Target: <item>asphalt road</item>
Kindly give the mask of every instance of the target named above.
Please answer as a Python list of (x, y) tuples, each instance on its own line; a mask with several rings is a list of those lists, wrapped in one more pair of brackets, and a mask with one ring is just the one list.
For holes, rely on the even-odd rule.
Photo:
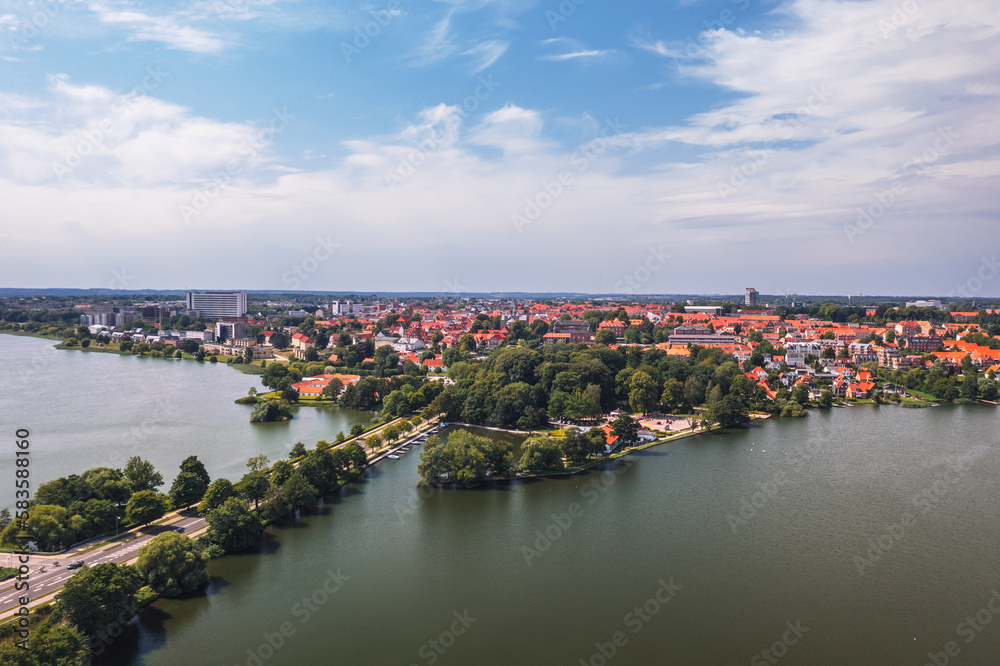
[[(65, 554), (57, 557), (32, 555), (29, 564), (30, 570), (28, 575), (29, 589), (20, 591), (13, 589), (17, 578), (4, 581), (0, 586), (0, 615), (4, 615), (18, 606), (18, 598), (27, 593), (32, 600), (39, 599), (61, 588), (68, 579), (81, 569), (67, 570), (66, 565), (79, 560), (90, 566), (106, 562), (123, 563), (135, 557), (139, 549), (155, 536), (166, 531), (177, 531), (181, 533), (191, 533), (205, 526), (206, 522), (201, 516), (184, 517), (171, 525), (154, 526), (137, 533), (141, 536), (120, 544), (96, 549), (81, 555)], [(7, 554), (0, 554), (0, 565), (7, 566)], [(12, 566), (18, 566), (16, 554), (12, 558)], [(46, 572), (38, 572), (40, 565), (45, 565)], [(53, 565), (58, 558), (59, 567)]]

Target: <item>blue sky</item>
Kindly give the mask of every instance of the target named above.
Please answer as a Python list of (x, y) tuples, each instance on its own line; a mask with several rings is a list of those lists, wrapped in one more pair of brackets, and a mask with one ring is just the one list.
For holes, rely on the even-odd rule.
[(670, 1), (528, 0), (341, 3), (241, 0), (164, 3), (115, 1), (7, 2), (0, 6), (0, 285), (14, 287), (219, 288), (393, 291), (574, 291), (634, 293), (737, 292), (752, 284), (764, 292), (1000, 295), (995, 266), (1000, 77), (1000, 7), (988, 0), (936, 3), (925, 0)]

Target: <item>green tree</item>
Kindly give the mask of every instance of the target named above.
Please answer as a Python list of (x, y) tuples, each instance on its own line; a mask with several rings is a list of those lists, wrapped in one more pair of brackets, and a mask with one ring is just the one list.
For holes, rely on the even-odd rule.
[(369, 450), (374, 451), (382, 447), (384, 441), (381, 435), (377, 434), (374, 434), (365, 439), (365, 445)]
[[(970, 400), (976, 400), (979, 396), (979, 378), (975, 369), (970, 367), (970, 369), (965, 371), (963, 380), (961, 384), (961, 397)], [(965, 358), (969, 358), (967, 354)]]
[(56, 608), (85, 635), (94, 636), (103, 629), (117, 623), (123, 624), (136, 610), (135, 594), (142, 586), (141, 576), (132, 566), (102, 563), (91, 567), (86, 566), (66, 581), (62, 589), (56, 597)]
[(164, 484), (164, 480), (161, 474), (157, 472), (153, 464), (137, 456), (132, 456), (127, 462), (124, 470), (124, 474), (131, 486), (132, 492), (138, 492), (148, 490), (154, 491)]
[[(750, 422), (748, 411), (746, 407), (739, 398), (731, 394), (726, 396), (709, 408), (706, 420), (714, 423), (718, 423), (722, 425), (730, 425), (746, 423)], [(794, 402), (801, 408), (801, 403)]]
[(266, 399), (257, 403), (251, 414), (250, 423), (271, 422), (286, 420), (290, 420), (292, 416), (290, 407), (287, 401), (283, 399), (279, 400)]
[(187, 457), (181, 464), (179, 469), (183, 472), (188, 472), (194, 474), (202, 479), (205, 489), (210, 484), (211, 480), (203, 463), (195, 456), (194, 455)]
[(315, 449), (299, 465), (298, 469), (304, 474), (309, 482), (322, 494), (328, 493), (335, 487), (338, 477), (337, 465), (331, 453), (325, 449)]
[(684, 385), (684, 392), (686, 401), (692, 406), (702, 404), (705, 399), (705, 385), (696, 377), (692, 375), (686, 381)]
[(272, 485), (281, 487), (287, 481), (294, 471), (293, 465), (287, 461), (279, 460), (274, 463), (272, 468), (271, 481)]
[(664, 388), (661, 396), (660, 401), (666, 411), (671, 412), (677, 409), (684, 399), (684, 385), (675, 378), (668, 378), (664, 384)]
[(592, 452), (593, 447), (587, 437), (583, 435), (578, 428), (570, 428), (565, 431), (565, 435), (559, 442), (559, 447), (562, 454), (570, 464), (582, 463)]
[(828, 408), (832, 407), (833, 401), (833, 395), (830, 389), (823, 389), (821, 392), (818, 405), (823, 408)]
[(296, 443), (291, 450), (289, 456), (293, 460), (307, 455), (307, 451), (305, 445), (301, 442), (296, 442)]
[(200, 515), (204, 516), (210, 511), (224, 504), (226, 500), (237, 496), (237, 491), (232, 482), (224, 478), (219, 478), (210, 484), (203, 496), (199, 505), (198, 510)]
[(639, 422), (625, 414), (620, 414), (611, 424), (612, 434), (619, 438), (623, 448), (633, 445), (639, 441), (638, 434), (640, 429)]
[(339, 395), (343, 388), (343, 382), (338, 378), (332, 378), (324, 387), (321, 396), (332, 399), (336, 399)]
[(605, 328), (600, 330), (595, 334), (594, 341), (596, 344), (613, 345), (617, 340), (613, 332), (609, 329)]
[(270, 462), (268, 456), (261, 454), (249, 459), (246, 465), (251, 472), (262, 472), (267, 469)]
[(127, 522), (137, 524), (146, 525), (162, 517), (168, 511), (170, 499), (165, 495), (150, 490), (134, 493), (128, 503), (125, 514)]
[(319, 496), (319, 491), (312, 485), (301, 471), (296, 470), (282, 487), (281, 492), (288, 506), (292, 510), (302, 510), (310, 508), (314, 506), (318, 500)]
[(347, 456), (352, 467), (361, 470), (367, 463), (367, 457), (362, 447), (361, 447), (355, 443), (352, 443), (347, 445), (342, 449)]
[(61, 544), (68, 545), (75, 540), (75, 533), (68, 527), (69, 515), (66, 508), (53, 505), (37, 505), (30, 508), (25, 526), (27, 532), (41, 551), (53, 550)]
[(185, 509), (196, 503), (200, 502), (207, 490), (209, 484), (206, 483), (203, 478), (192, 472), (185, 471), (181, 471), (175, 479), (169, 491), (169, 496), (174, 509)]
[(259, 508), (259, 501), (265, 496), (270, 485), (270, 482), (267, 475), (260, 471), (251, 471), (244, 475), (237, 485), (237, 489), (242, 497), (249, 501), (253, 501), (255, 509)]
[(560, 470), (564, 468), (562, 453), (557, 444), (548, 438), (532, 437), (525, 441), (522, 447), (522, 455), (519, 465), (520, 469), (527, 472)]
[(257, 543), (263, 530), (263, 524), (260, 518), (250, 510), (246, 503), (236, 498), (230, 498), (221, 506), (209, 512), (206, 517), (209, 527), (207, 534), (207, 541), (220, 547), (226, 553), (231, 553), (243, 551)]
[(165, 532), (154, 537), (139, 550), (136, 569), (148, 585), (161, 596), (174, 597), (194, 590), (208, 582), (207, 564), (209, 557), (191, 538), (176, 532)]

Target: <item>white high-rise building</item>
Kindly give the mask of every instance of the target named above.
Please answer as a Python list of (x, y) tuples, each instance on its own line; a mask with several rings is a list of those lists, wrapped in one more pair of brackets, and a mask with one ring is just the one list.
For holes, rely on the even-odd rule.
[(230, 291), (188, 291), (187, 296), (187, 310), (198, 310), (201, 317), (208, 318), (231, 317), (242, 317), (246, 315), (247, 305), (246, 292)]
[(745, 306), (754, 307), (759, 305), (759, 292), (754, 288), (745, 288)]

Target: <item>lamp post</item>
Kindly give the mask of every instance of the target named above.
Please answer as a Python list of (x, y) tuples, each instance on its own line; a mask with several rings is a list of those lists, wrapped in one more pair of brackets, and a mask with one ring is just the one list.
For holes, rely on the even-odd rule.
[(116, 538), (117, 538), (119, 534), (119, 530), (118, 521), (119, 520), (117, 514), (116, 516)]

